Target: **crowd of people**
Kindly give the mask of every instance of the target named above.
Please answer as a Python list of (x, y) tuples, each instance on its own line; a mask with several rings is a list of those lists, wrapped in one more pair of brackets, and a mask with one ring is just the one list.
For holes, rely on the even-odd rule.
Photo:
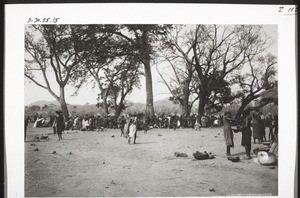
[[(173, 114), (167, 115), (156, 115), (151, 119), (145, 119), (143, 114), (123, 115), (119, 117), (113, 116), (115, 115), (102, 116), (99, 114), (95, 115), (75, 116), (69, 116), (65, 117), (65, 130), (80, 130), (84, 131), (103, 130), (104, 128), (117, 129), (121, 118), (125, 116), (138, 117), (140, 119), (147, 120), (148, 124), (150, 128), (170, 128), (174, 129), (179, 128), (193, 128), (198, 125), (202, 127), (222, 126), (222, 120), (220, 115), (204, 115), (200, 117), (195, 114), (189, 116), (177, 114)], [(32, 117), (28, 117), (26, 122), (34, 122), (34, 128), (39, 127), (51, 127), (55, 122), (56, 117), (54, 116), (45, 117), (41, 116), (36, 116)]]
[[(242, 136), (241, 145), (245, 147), (247, 158), (250, 158), (251, 144), (251, 138), (253, 138), (253, 144), (262, 143), (265, 141), (276, 141), (278, 137), (278, 116), (276, 115), (269, 114), (265, 116), (262, 112), (256, 111), (251, 112), (247, 110), (242, 113), (241, 119), (237, 120), (233, 119), (230, 112), (226, 112), (222, 115), (210, 116), (206, 115), (200, 116), (193, 114), (190, 116), (175, 114), (156, 116), (150, 118), (141, 114), (130, 115), (128, 114), (117, 117), (113, 115), (101, 116), (100, 114), (94, 115), (77, 116), (71, 117), (72, 116), (65, 117), (62, 115), (62, 111), (56, 111), (57, 116), (52, 116), (48, 118), (44, 118), (36, 115), (33, 127), (52, 127), (54, 133), (58, 135), (59, 140), (62, 139), (62, 132), (65, 130), (100, 131), (106, 128), (115, 129), (119, 129), (121, 136), (128, 138), (128, 143), (130, 143), (132, 138), (134, 143), (136, 143), (136, 134), (138, 130), (143, 130), (145, 134), (150, 128), (167, 128), (175, 130), (178, 128), (192, 128), (196, 130), (200, 130), (204, 127), (223, 126), (224, 135), (226, 146), (226, 155), (231, 156), (230, 149), (234, 147), (233, 136), (233, 132), (242, 132)], [(26, 137), (26, 129), (30, 121), (30, 117), (25, 120), (25, 139)], [(266, 131), (268, 135), (266, 138)]]
[[(173, 113), (168, 115), (156, 115), (152, 118), (148, 118), (143, 114), (132, 114), (134, 115), (125, 114), (118, 117), (114, 115), (102, 116), (99, 114), (94, 115), (76, 116), (63, 116), (63, 120), (61, 117), (63, 112), (59, 111), (56, 111), (57, 116), (44, 117), (40, 115), (36, 115), (31, 117), (25, 117), (25, 140), (26, 136), (27, 127), (29, 122), (34, 122), (33, 128), (42, 127), (52, 127), (54, 134), (58, 134), (60, 140), (62, 138), (59, 132), (63, 130), (97, 131), (101, 131), (106, 128), (111, 129), (121, 129), (121, 136), (129, 136), (129, 130), (134, 120), (136, 130), (143, 130), (146, 134), (149, 129), (154, 128), (167, 128), (175, 130), (178, 128), (195, 128), (196, 130), (200, 130), (200, 127), (205, 127), (222, 126), (222, 119), (220, 115), (207, 115), (199, 116), (195, 114), (189, 115), (191, 116), (177, 114)], [(58, 127), (58, 121), (61, 122)]]

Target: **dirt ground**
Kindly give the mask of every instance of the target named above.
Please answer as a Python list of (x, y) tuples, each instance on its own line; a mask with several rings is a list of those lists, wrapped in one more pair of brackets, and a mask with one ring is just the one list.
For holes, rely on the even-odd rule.
[[(109, 129), (99, 132), (66, 131), (63, 135), (63, 140), (59, 140), (48, 127), (35, 129), (28, 125), (27, 140), (25, 144), (25, 197), (129, 197), (136, 196), (140, 197), (201, 196), (216, 196), (259, 195), (274, 196), (278, 195), (278, 166), (263, 166), (256, 163), (254, 154), (252, 153), (253, 159), (249, 160), (244, 159), (244, 149), (241, 145), (241, 133), (234, 134), (235, 146), (231, 153), (237, 155), (243, 159), (239, 162), (230, 162), (225, 155), (225, 147), (222, 128), (209, 128), (196, 131), (189, 129), (179, 129), (175, 131), (170, 129), (152, 129), (146, 134), (138, 130), (137, 144), (128, 144), (126, 139), (120, 136), (119, 130)], [(195, 160), (192, 154), (196, 151), (204, 151), (211, 152), (215, 155), (215, 159), (201, 160)], [(49, 141), (39, 142), (32, 141), (35, 134), (49, 134)], [(174, 152), (182, 152), (188, 154), (188, 157), (175, 157)], [(254, 144), (251, 149), (264, 145)]]

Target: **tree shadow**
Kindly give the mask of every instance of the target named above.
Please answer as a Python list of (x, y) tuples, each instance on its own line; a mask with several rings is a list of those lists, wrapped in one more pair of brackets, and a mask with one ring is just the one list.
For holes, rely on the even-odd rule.
[(27, 140), (23, 143), (36, 143), (47, 142), (51, 142), (49, 141), (37, 141), (31, 140)]
[(63, 138), (62, 141), (63, 141), (66, 140), (64, 141), (73, 140), (78, 140), (80, 138)]
[(137, 144), (153, 144), (158, 142), (137, 142), (139, 143), (134, 143)]
[(241, 152), (232, 154), (230, 155), (232, 156), (245, 155), (246, 155), (246, 152)]

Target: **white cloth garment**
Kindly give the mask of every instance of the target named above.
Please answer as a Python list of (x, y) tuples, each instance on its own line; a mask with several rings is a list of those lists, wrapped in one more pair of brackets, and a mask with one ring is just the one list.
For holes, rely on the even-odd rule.
[(135, 133), (136, 135), (137, 129), (136, 124), (131, 124), (129, 128), (129, 135), (131, 138), (134, 137)]

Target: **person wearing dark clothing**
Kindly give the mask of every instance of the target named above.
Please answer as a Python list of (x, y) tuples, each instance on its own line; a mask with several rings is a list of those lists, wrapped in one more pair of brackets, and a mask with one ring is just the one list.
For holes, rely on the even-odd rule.
[(59, 140), (63, 139), (62, 138), (62, 133), (64, 130), (65, 125), (64, 121), (64, 117), (63, 116), (62, 111), (56, 111), (56, 112), (58, 115), (56, 119), (56, 131), (58, 135)]
[(124, 127), (126, 123), (126, 121), (123, 115), (119, 118), (119, 127), (121, 131), (121, 138), (124, 134)]
[(260, 123), (261, 127), (262, 137), (261, 138), (261, 142), (268, 141), (266, 140), (265, 125), (265, 117), (263, 113), (261, 112), (258, 114), (260, 115), (261, 125)]
[(268, 132), (268, 141), (273, 141), (274, 139), (272, 124), (273, 120), (272, 114), (270, 114), (266, 117), (265, 122), (265, 126)]
[(149, 120), (150, 120), (148, 116), (145, 116), (143, 123), (143, 130), (145, 134), (146, 134), (149, 129)]
[(89, 121), (89, 131), (93, 131), (95, 128), (95, 120), (94, 116), (90, 116)]
[(178, 118), (176, 114), (173, 119), (173, 129), (176, 130), (177, 128), (179, 118)]
[(25, 118), (25, 123), (24, 121), (25, 126), (24, 137), (24, 141), (26, 141), (27, 128), (29, 121), (29, 119), (27, 118)]
[(274, 119), (272, 125), (272, 126), (274, 130), (274, 140), (276, 140), (277, 139), (278, 141), (278, 115), (274, 115)]
[(97, 130), (98, 131), (102, 130), (101, 131), (103, 130), (102, 123), (102, 119), (99, 114), (96, 118), (95, 116), (95, 120), (93, 121), (95, 121), (94, 125)]
[(54, 121), (52, 125), (53, 133), (56, 134), (57, 133), (56, 130), (56, 122), (57, 116), (56, 118), (55, 116)]
[(243, 119), (240, 130), (242, 133), (242, 138), (241, 145), (245, 147), (246, 157), (246, 159), (251, 159), (250, 153), (251, 151), (251, 138), (252, 134), (251, 127), (251, 120), (250, 113), (251, 112), (247, 111), (243, 113)]

